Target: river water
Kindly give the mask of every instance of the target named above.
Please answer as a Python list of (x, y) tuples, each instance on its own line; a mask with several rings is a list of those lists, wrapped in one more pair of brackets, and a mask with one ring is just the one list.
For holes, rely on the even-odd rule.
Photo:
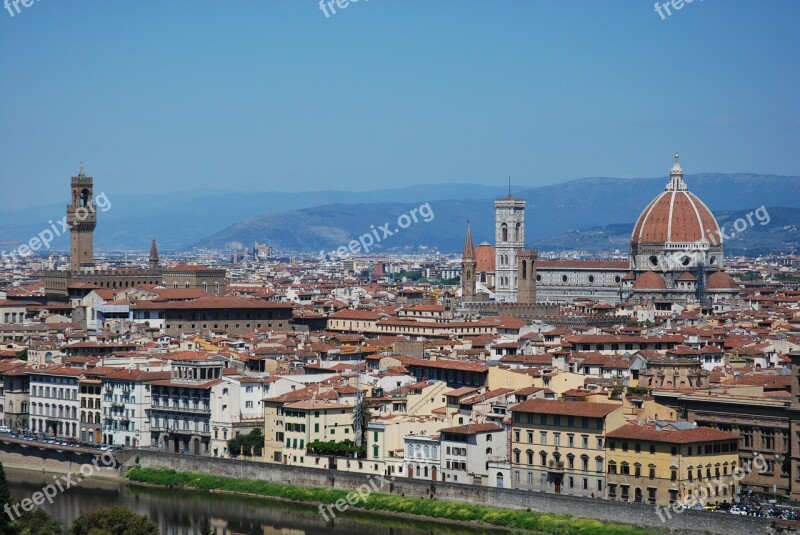
[[(498, 534), (507, 532), (472, 528), (466, 525), (445, 524), (432, 521), (411, 521), (403, 518), (357, 512), (342, 513), (332, 522), (326, 522), (319, 513), (318, 505), (301, 505), (269, 500), (193, 492), (146, 488), (120, 482), (97, 479), (88, 479), (56, 496), (52, 505), (45, 502), (42, 508), (53, 517), (68, 525), (83, 512), (99, 506), (121, 505), (147, 516), (159, 526), (162, 535), (193, 535), (199, 533), (201, 522), (206, 518), (217, 535), (241, 534), (250, 535), (306, 535), (329, 534), (365, 535), (415, 535)], [(18, 470), (7, 468), (6, 473), (12, 498), (16, 500), (28, 497), (54, 481), (55, 474)]]

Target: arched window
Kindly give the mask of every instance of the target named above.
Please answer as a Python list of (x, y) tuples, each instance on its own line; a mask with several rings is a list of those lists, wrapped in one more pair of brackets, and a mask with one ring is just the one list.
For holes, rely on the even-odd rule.
[(503, 242), (507, 242), (508, 240), (508, 227), (506, 223), (502, 223), (501, 226), (501, 241)]
[(521, 223), (517, 222), (515, 226), (515, 235), (514, 237), (515, 241), (519, 241), (520, 240), (521, 228)]
[(177, 289), (178, 287), (178, 283), (176, 280), (173, 284), (173, 288)]
[(525, 280), (527, 279), (527, 263), (524, 259), (522, 262), (522, 279)]

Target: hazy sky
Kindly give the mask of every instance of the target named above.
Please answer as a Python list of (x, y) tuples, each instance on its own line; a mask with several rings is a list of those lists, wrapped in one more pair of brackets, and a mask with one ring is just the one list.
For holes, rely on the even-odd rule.
[(316, 0), (128, 1), (38, 0), (18, 13), (0, 10), (0, 181), (4, 199), (13, 194), (18, 207), (66, 200), (69, 179), (82, 159), (101, 190), (111, 193), (166, 193), (194, 188), (240, 191), (266, 190), (367, 189), (433, 182), (503, 183), (510, 174), (517, 185), (536, 185), (587, 176), (665, 176), (676, 148), (687, 172), (745, 172), (800, 175), (800, 39), (797, 26), (800, 4), (795, 0), (696, 0), (662, 20), (650, 1), (515, 1), (361, 0), (326, 17)]

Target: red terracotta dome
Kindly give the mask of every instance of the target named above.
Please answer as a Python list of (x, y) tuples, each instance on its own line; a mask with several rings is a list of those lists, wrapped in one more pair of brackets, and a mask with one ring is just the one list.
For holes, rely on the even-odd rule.
[(680, 281), (696, 281), (697, 279), (695, 275), (689, 272), (684, 272), (675, 280)]
[(738, 290), (739, 286), (731, 276), (724, 272), (720, 271), (716, 271), (708, 277), (706, 288), (710, 290)]
[(689, 192), (683, 179), (683, 171), (678, 162), (676, 153), (676, 161), (670, 173), (670, 181), (665, 190), (648, 205), (639, 217), (632, 233), (631, 242), (645, 244), (682, 243), (691, 243), (705, 240), (715, 244), (721, 243), (721, 235), (719, 227), (712, 213), (699, 198)]
[(633, 290), (666, 290), (666, 284), (662, 276), (652, 271), (647, 271), (638, 276), (633, 286)]

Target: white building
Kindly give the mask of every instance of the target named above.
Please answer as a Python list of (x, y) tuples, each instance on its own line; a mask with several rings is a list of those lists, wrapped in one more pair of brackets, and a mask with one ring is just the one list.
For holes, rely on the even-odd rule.
[(441, 461), (439, 435), (409, 435), (404, 438), (404, 463), (405, 469), (402, 475), (411, 478), (434, 480), (434, 481), (439, 479)]
[(60, 367), (30, 371), (30, 426), (33, 431), (61, 438), (79, 439), (79, 380), (85, 371), (80, 369)]
[(508, 453), (508, 433), (502, 424), (494, 422), (478, 423), (442, 429), (440, 433), (440, 443), (442, 452), (440, 480), (450, 482), (488, 486), (490, 482), (488, 466), (490, 462), (506, 461)]
[(171, 372), (150, 372), (142, 370), (124, 369), (107, 374), (103, 379), (102, 397), (103, 417), (103, 444), (118, 445), (129, 447), (148, 447), (152, 446), (148, 413), (151, 408), (151, 386), (148, 381), (168, 379)]

